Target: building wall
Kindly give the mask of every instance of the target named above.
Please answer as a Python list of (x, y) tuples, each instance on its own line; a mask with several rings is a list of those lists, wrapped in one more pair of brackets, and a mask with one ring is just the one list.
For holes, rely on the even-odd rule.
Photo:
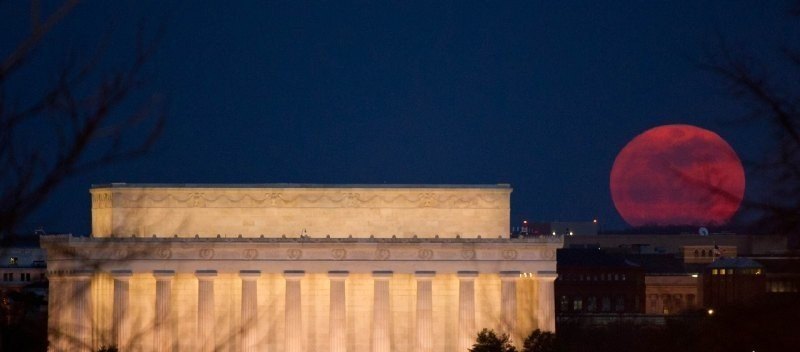
[(702, 301), (700, 295), (700, 279), (687, 274), (681, 274), (679, 275), (647, 275), (645, 278), (645, 291), (646, 303), (645, 310), (646, 314), (659, 315), (671, 315), (678, 314), (685, 310), (697, 309), (702, 306)]
[(692, 245), (690, 246), (684, 246), (682, 252), (685, 263), (696, 264), (708, 264), (721, 257), (729, 258), (733, 258), (737, 257), (737, 246), (701, 245)]
[[(347, 351), (372, 351), (376, 324), (375, 314), (376, 270), (389, 273), (388, 341), (391, 351), (417, 351), (419, 308), (420, 273), (434, 272), (431, 282), (431, 351), (461, 351), (459, 333), (463, 310), (461, 306), (462, 272), (474, 273), (474, 325), (467, 339), (473, 341), (480, 328), (508, 331), (517, 345), (535, 328), (554, 330), (554, 310), (552, 299), (556, 249), (561, 246), (562, 238), (549, 236), (541, 239), (498, 240), (428, 239), (353, 239), (344, 243), (336, 239), (260, 239), (78, 238), (67, 236), (42, 237), (48, 253), (48, 269), (54, 283), (51, 292), (51, 330), (66, 333), (68, 338), (50, 333), (55, 350), (87, 350), (117, 341), (126, 351), (157, 351), (158, 341), (167, 341), (170, 351), (202, 351), (204, 336), (198, 335), (200, 320), (200, 287), (198, 273), (213, 270), (214, 338), (218, 351), (246, 351), (243, 331), (252, 327), (257, 333), (256, 347), (270, 351), (292, 351), (289, 337), (301, 343), (301, 351), (330, 351), (331, 326), (331, 270), (348, 271), (345, 281), (346, 319), (344, 328)], [(297, 332), (287, 328), (287, 272), (303, 271), (300, 279), (301, 327)], [(120, 269), (127, 274), (129, 301), (127, 308), (130, 329), (125, 340), (116, 341), (115, 326), (125, 323), (113, 313), (123, 305), (114, 299)], [(256, 316), (253, 321), (243, 321), (243, 281), (240, 270), (258, 270)], [(168, 317), (159, 324), (157, 309), (159, 303), (156, 272), (168, 271), (170, 290), (167, 297), (169, 309)], [(63, 302), (79, 302), (84, 293), (79, 291), (81, 276), (89, 282), (90, 292), (86, 307)], [(71, 341), (87, 341), (86, 348)], [(88, 330), (85, 335), (80, 328), (83, 323)], [(345, 256), (336, 250), (347, 248)]]
[(787, 235), (756, 235), (734, 234), (712, 234), (707, 236), (680, 234), (603, 234), (596, 236), (569, 236), (565, 238), (565, 247), (597, 247), (613, 249), (626, 248), (634, 248), (646, 245), (650, 247), (657, 253), (668, 253), (681, 254), (683, 246), (707, 246), (713, 248), (714, 245), (736, 247), (739, 256), (746, 255), (763, 255), (781, 253), (786, 253), (788, 246)]

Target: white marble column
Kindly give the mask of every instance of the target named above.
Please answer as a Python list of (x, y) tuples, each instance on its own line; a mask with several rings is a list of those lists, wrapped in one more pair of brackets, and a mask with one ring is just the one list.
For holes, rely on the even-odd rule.
[(66, 288), (66, 279), (59, 273), (54, 271), (48, 273), (49, 290), (48, 291), (48, 341), (52, 351), (66, 351), (65, 325), (66, 321), (64, 315), (66, 306), (62, 297)]
[(421, 352), (433, 352), (432, 315), (432, 281), (435, 275), (435, 271), (417, 271), (415, 274), (417, 289), (416, 314), (416, 351)]
[(517, 301), (516, 297), (517, 285), (517, 281), (520, 276), (520, 271), (500, 271), (501, 287), (501, 320), (502, 324), (501, 331), (511, 336), (514, 334), (516, 326), (517, 314)]
[(467, 351), (472, 345), (477, 333), (475, 325), (475, 292), (474, 288), (475, 280), (479, 273), (475, 271), (458, 271), (459, 285), (459, 298), (458, 331), (458, 351)]
[(537, 307), (537, 316), (538, 328), (544, 331), (548, 331), (555, 332), (555, 309), (554, 282), (557, 277), (557, 273), (554, 271), (540, 271), (536, 273), (536, 278), (538, 290), (537, 294), (538, 298)]
[(129, 286), (129, 282), (133, 272), (126, 270), (115, 270), (111, 272), (114, 284), (113, 292), (112, 323), (112, 341), (121, 350), (125, 350), (129, 348), (130, 344), (130, 328), (129, 303), (130, 299)]
[(153, 274), (156, 280), (156, 299), (155, 303), (156, 307), (155, 314), (153, 350), (159, 352), (172, 351), (172, 330), (170, 313), (171, 309), (171, 293), (172, 281), (175, 273), (171, 270), (155, 270)]
[(330, 302), (329, 325), (330, 352), (346, 352), (346, 346), (347, 342), (346, 335), (346, 300), (345, 281), (349, 273), (346, 271), (329, 271), (328, 274), (330, 282)]
[(390, 305), (390, 298), (389, 281), (393, 273), (390, 271), (373, 271), (374, 287), (373, 300), (373, 311), (372, 352), (390, 352), (391, 341), (390, 338), (390, 322), (391, 318)]
[(285, 292), (285, 340), (286, 346), (285, 351), (290, 352), (303, 352), (304, 348), (304, 339), (305, 335), (303, 331), (302, 322), (301, 297), (301, 280), (306, 273), (303, 271), (285, 271), (284, 275), (286, 283)]
[(215, 335), (216, 335), (215, 325), (216, 321), (214, 291), (215, 279), (217, 275), (217, 270), (197, 270), (195, 274), (198, 280), (198, 292), (197, 329), (197, 350), (204, 352), (211, 352), (215, 351), (216, 343)]
[(256, 352), (258, 349), (258, 338), (257, 334), (258, 330), (258, 301), (257, 279), (261, 276), (261, 272), (256, 270), (242, 270), (239, 274), (242, 281), (241, 304), (241, 347), (243, 352)]
[(73, 306), (72, 313), (72, 326), (70, 340), (71, 338), (71, 351), (91, 351), (93, 347), (92, 344), (92, 336), (91, 332), (92, 326), (91, 295), (91, 283), (92, 273), (88, 271), (76, 271), (71, 274), (72, 302)]

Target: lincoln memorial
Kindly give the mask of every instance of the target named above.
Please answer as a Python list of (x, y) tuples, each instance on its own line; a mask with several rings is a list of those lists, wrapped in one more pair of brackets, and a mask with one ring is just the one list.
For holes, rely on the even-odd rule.
[(564, 242), (559, 236), (510, 239), (510, 185), (311, 185), (289, 184), (245, 185), (155, 185), (113, 184), (95, 186), (91, 189), (92, 233), (89, 237), (62, 235), (41, 236), (41, 246), (46, 250), (49, 281), (48, 336), (51, 351), (95, 351), (102, 346), (115, 345), (122, 351), (184, 351), (355, 352), (468, 351), (482, 327), (509, 334), (517, 347), (533, 329), (555, 330), (553, 283), (556, 277), (556, 251)]

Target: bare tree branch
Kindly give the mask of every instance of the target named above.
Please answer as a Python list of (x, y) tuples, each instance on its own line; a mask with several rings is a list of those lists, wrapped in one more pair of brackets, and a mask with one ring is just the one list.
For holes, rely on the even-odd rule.
[[(159, 23), (153, 35), (148, 38), (144, 22), (140, 23), (128, 65), (111, 71), (103, 70), (102, 62), (111, 41), (111, 33), (105, 33), (98, 44), (85, 61), (68, 59), (58, 72), (58, 76), (38, 98), (21, 100), (31, 102), (26, 107), (19, 107), (7, 93), (15, 91), (9, 78), (11, 74), (25, 75), (24, 65), (44, 42), (43, 38), (74, 10), (79, 0), (65, 0), (53, 13), (46, 16), (43, 22), (38, 21), (41, 9), (38, 1), (31, 1), (31, 34), (20, 42), (0, 64), (0, 234), (12, 232), (19, 223), (39, 207), (64, 180), (76, 174), (140, 156), (149, 151), (162, 132), (165, 124), (166, 108), (163, 97), (155, 94), (141, 101), (129, 112), (121, 111), (120, 106), (130, 100), (131, 95), (143, 86), (143, 68), (156, 50), (165, 33), (166, 21)], [(40, 144), (28, 137), (32, 128), (47, 138), (47, 143)]]

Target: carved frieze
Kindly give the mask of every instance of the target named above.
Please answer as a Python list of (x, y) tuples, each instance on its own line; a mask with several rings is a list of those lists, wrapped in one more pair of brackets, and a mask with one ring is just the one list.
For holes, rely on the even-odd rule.
[(331, 250), (331, 257), (337, 260), (341, 260), (345, 259), (347, 255), (347, 251), (345, 249), (341, 248), (336, 248)]
[(203, 259), (210, 259), (214, 257), (214, 250), (210, 248), (204, 248), (199, 251), (199, 257)]
[[(151, 190), (121, 189), (113, 193), (113, 206), (120, 208), (146, 208), (150, 207), (167, 208), (196, 208), (200, 207), (219, 208), (268, 208), (272, 207), (283, 208), (348, 208), (371, 207), (412, 208), (456, 208), (505, 209), (508, 205), (509, 194), (505, 192), (433, 192), (413, 193), (413, 191), (378, 191), (366, 192), (308, 191), (287, 190), (282, 192), (244, 191), (227, 191), (211, 189), (201, 191), (168, 189), (155, 191)], [(95, 189), (92, 195), (92, 205), (93, 209), (112, 208), (112, 193)]]
[(170, 249), (166, 248), (161, 248), (157, 250), (157, 254), (158, 258), (163, 259), (168, 259), (172, 257), (172, 252)]
[(287, 257), (290, 259), (296, 260), (301, 258), (302, 256), (302, 250), (298, 249), (290, 249), (288, 250), (287, 251)]
[(463, 249), (461, 253), (462, 258), (466, 260), (472, 260), (476, 258), (476, 251), (473, 249)]
[(431, 259), (433, 255), (433, 251), (430, 249), (420, 249), (418, 253), (418, 258), (422, 260), (426, 260)]
[(390, 255), (390, 251), (389, 250), (384, 248), (379, 248), (381, 249), (376, 250), (375, 255), (375, 259), (380, 260), (385, 260), (389, 259)]
[(246, 259), (256, 259), (258, 256), (258, 252), (256, 249), (252, 248), (248, 248), (243, 251), (243, 257)]
[(516, 250), (512, 249), (505, 249), (501, 251), (501, 255), (503, 259), (508, 260), (512, 260), (516, 259), (518, 254)]

